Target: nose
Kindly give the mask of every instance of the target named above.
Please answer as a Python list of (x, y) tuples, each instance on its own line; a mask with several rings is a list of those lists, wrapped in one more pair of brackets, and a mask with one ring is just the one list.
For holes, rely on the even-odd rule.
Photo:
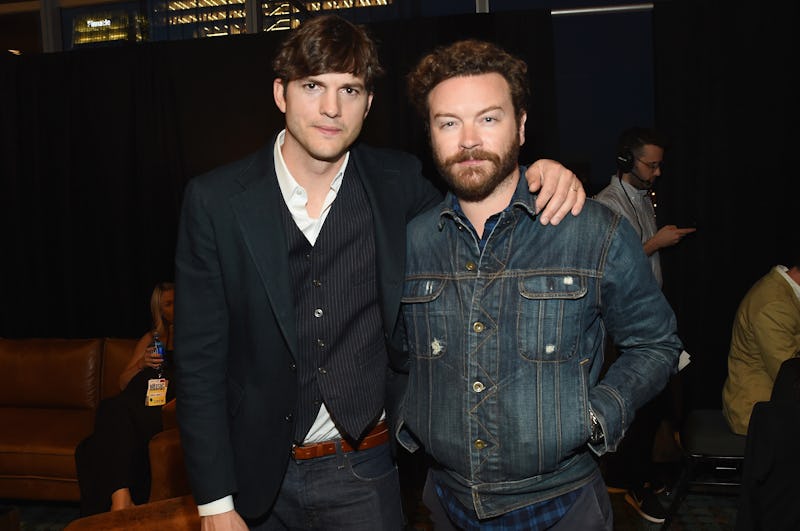
[(470, 123), (465, 122), (461, 128), (460, 147), (463, 149), (472, 149), (479, 146), (481, 142), (476, 128)]
[(339, 116), (341, 107), (340, 108), (339, 96), (336, 91), (327, 90), (322, 96), (320, 102), (320, 114), (333, 118)]

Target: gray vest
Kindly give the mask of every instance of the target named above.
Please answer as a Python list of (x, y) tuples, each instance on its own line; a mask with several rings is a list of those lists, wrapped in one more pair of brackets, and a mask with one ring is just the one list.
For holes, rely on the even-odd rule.
[(296, 310), (299, 349), (297, 358), (298, 402), (295, 417), (295, 440), (302, 441), (313, 423), (323, 401), (341, 433), (352, 441), (356, 441), (380, 414), (384, 406), (385, 383), (388, 358), (378, 302), (374, 225), (367, 197), (355, 170), (349, 165), (337, 196), (313, 247), (294, 223), (287, 208), (281, 209), (289, 247), (289, 264)]

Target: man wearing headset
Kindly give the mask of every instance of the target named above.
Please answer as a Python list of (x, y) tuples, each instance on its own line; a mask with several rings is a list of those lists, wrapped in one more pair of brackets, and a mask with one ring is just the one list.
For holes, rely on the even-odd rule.
[(609, 183), (595, 198), (627, 218), (639, 235), (643, 244), (644, 250), (650, 261), (653, 272), (660, 286), (663, 284), (658, 250), (675, 245), (686, 235), (695, 231), (695, 228), (679, 228), (674, 225), (666, 225), (658, 229), (656, 222), (656, 216), (651, 197), (651, 190), (657, 178), (661, 176), (661, 169), (666, 142), (656, 130), (634, 127), (623, 132), (619, 137), (616, 163), (618, 170)]
[[(649, 258), (652, 271), (660, 287), (663, 283), (659, 250), (677, 244), (687, 234), (694, 232), (697, 228), (679, 228), (674, 225), (657, 226), (655, 209), (652, 200), (652, 188), (661, 171), (666, 142), (658, 132), (652, 129), (633, 127), (622, 132), (618, 140), (616, 161), (618, 170), (607, 186), (596, 195), (595, 199), (624, 216), (632, 225), (640, 237), (645, 253)], [(669, 392), (667, 388), (636, 413), (635, 419), (617, 452), (605, 455), (605, 480), (610, 492), (625, 492), (625, 499), (642, 517), (651, 522), (662, 523), (667, 515), (656, 495), (664, 490), (664, 484), (656, 478), (652, 461), (652, 452), (654, 439), (668, 404)], [(616, 356), (612, 342), (608, 341), (606, 364), (612, 362)]]

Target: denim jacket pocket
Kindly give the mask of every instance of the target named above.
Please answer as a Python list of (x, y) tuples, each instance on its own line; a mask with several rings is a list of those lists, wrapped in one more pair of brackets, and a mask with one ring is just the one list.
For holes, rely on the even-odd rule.
[(446, 278), (407, 278), (405, 282), (403, 296), (401, 300), (406, 328), (406, 338), (411, 355), (420, 358), (438, 358), (444, 355), (448, 345), (447, 329), (448, 317), (451, 313), (446, 310), (442, 294), (447, 283)]
[(517, 315), (517, 332), (520, 355), (525, 358), (536, 361), (556, 361), (569, 359), (576, 355), (580, 333), (579, 328), (584, 298), (587, 293), (587, 277), (571, 273), (558, 272), (526, 275), (520, 278), (518, 283), (519, 295), (519, 305)]

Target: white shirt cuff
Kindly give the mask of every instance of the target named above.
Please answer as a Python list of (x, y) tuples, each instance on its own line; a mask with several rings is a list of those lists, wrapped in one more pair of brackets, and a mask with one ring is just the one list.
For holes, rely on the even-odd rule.
[(209, 516), (234, 510), (234, 505), (232, 495), (229, 495), (225, 497), (205, 504), (198, 505), (198, 510), (199, 516)]

